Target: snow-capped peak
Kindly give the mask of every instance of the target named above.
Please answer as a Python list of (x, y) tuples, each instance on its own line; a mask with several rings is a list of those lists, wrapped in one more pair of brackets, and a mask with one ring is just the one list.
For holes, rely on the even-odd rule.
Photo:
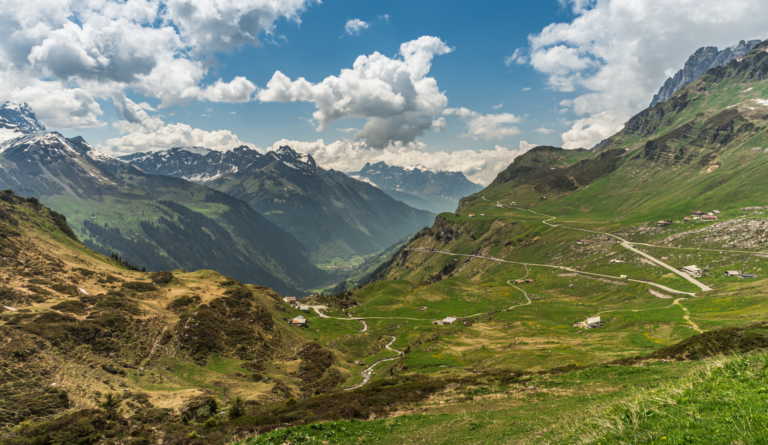
[(46, 130), (45, 126), (39, 122), (31, 108), (26, 103), (6, 102), (0, 108), (0, 117), (11, 123), (19, 126), (25, 133), (32, 133)]
[(57, 149), (62, 148), (67, 151), (77, 153), (77, 152), (68, 140), (59, 133), (57, 132), (51, 132), (43, 131), (26, 135), (0, 143), (0, 153), (1, 153), (12, 147), (23, 144), (36, 145), (42, 148), (52, 148)]
[(288, 146), (281, 146), (278, 150), (269, 152), (277, 159), (289, 167), (300, 170), (304, 169), (310, 171), (315, 169), (317, 165), (312, 156), (306, 153), (301, 153), (297, 152)]

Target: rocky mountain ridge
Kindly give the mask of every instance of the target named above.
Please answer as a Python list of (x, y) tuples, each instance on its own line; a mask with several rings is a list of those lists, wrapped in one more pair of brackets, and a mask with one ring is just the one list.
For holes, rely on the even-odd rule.
[(716, 47), (703, 47), (698, 49), (686, 62), (683, 69), (679, 70), (673, 77), (668, 78), (658, 92), (653, 98), (649, 106), (651, 107), (670, 98), (676, 92), (685, 86), (698, 79), (712, 68), (723, 66), (733, 60), (743, 56), (761, 42), (759, 39), (746, 42), (742, 40), (735, 46), (720, 50)]
[(168, 150), (136, 153), (118, 157), (124, 162), (132, 164), (147, 173), (182, 178), (193, 182), (204, 183), (228, 174), (234, 173), (249, 166), (265, 155), (247, 146), (240, 146), (228, 151), (221, 151), (213, 150), (202, 147), (175, 147)]
[(256, 210), (268, 219), (292, 234), (307, 248), (314, 261), (320, 262), (335, 258), (350, 258), (356, 255), (367, 255), (385, 249), (404, 237), (432, 223), (434, 214), (416, 209), (394, 199), (378, 188), (333, 170), (326, 170), (316, 164), (311, 155), (299, 153), (286, 145), (274, 151), (270, 151), (247, 168), (206, 183), (206, 185), (246, 201)]
[(323, 261), (337, 257), (348, 258), (355, 255), (366, 255), (386, 248), (402, 238), (431, 223), (433, 214), (412, 208), (394, 199), (375, 187), (332, 170), (326, 170), (319, 166), (311, 155), (297, 152), (287, 145), (263, 154), (244, 146), (225, 152), (197, 148), (193, 150), (181, 147), (154, 153), (140, 153), (121, 157), (122, 161), (131, 163), (145, 172), (182, 178), (198, 182), (247, 202), (266, 218), (293, 235), (307, 248), (314, 261)]

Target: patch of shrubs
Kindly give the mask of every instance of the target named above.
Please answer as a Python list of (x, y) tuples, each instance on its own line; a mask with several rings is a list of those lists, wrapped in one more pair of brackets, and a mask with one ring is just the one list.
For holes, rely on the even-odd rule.
[[(196, 363), (204, 365), (208, 356), (213, 352), (230, 353), (239, 359), (248, 360), (260, 354), (269, 353), (271, 347), (253, 327), (258, 326), (266, 330), (273, 330), (274, 323), (268, 311), (260, 306), (255, 306), (252, 301), (252, 293), (245, 286), (229, 291), (229, 297), (217, 298), (207, 304), (203, 304), (181, 315), (175, 331), (179, 332), (177, 339), (182, 347), (191, 353)], [(193, 318), (193, 323), (186, 322)]]
[(122, 288), (135, 291), (141, 293), (150, 292), (158, 290), (158, 289), (154, 284), (150, 283), (134, 281), (126, 282), (122, 284)]
[(312, 392), (315, 388), (315, 384), (322, 379), (333, 363), (333, 356), (332, 352), (313, 342), (309, 342), (304, 345), (298, 354), (301, 360), (299, 367), (299, 376), (302, 381), (302, 390), (306, 392)]
[(162, 272), (157, 272), (150, 274), (150, 278), (153, 283), (160, 286), (166, 285), (172, 281), (174, 277), (172, 273), (167, 271), (160, 271)]
[(166, 307), (169, 310), (173, 311), (186, 310), (189, 306), (197, 305), (201, 303), (201, 298), (196, 295), (182, 295), (169, 303)]
[(75, 296), (79, 294), (79, 291), (77, 287), (73, 285), (69, 285), (60, 283), (58, 283), (51, 286), (55, 291), (66, 295), (70, 295)]

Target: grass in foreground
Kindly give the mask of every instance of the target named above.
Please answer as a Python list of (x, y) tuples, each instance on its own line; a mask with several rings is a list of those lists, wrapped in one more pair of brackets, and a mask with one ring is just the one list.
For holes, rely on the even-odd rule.
[[(718, 357), (702, 362), (654, 363), (637, 366), (603, 366), (557, 376), (540, 376), (523, 385), (502, 386), (492, 385), (451, 389), (387, 418), (369, 421), (347, 420), (310, 424), (272, 431), (237, 443), (243, 445), (318, 443), (333, 444), (389, 444), (393, 443), (478, 444), (768, 444), (768, 354), (760, 352), (741, 356)], [(528, 390), (528, 386), (536, 386), (536, 391)]]

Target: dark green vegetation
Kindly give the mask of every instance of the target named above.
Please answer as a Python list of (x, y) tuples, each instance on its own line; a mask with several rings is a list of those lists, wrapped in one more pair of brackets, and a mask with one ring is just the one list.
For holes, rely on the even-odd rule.
[(125, 261), (140, 268), (159, 271), (182, 268), (188, 270), (215, 269), (245, 282), (267, 285), (286, 293), (298, 293), (327, 283), (332, 279), (309, 263), (306, 249), (292, 236), (264, 218), (243, 202), (222, 193), (181, 179), (146, 174), (128, 164), (99, 155), (81, 139), (66, 140), (57, 133), (26, 137), (0, 154), (0, 187), (13, 188), (19, 195), (36, 197), (55, 210), (67, 215), (66, 222), (60, 217), (54, 217), (57, 224), (71, 237), (79, 236), (87, 246), (106, 255), (117, 254)]

